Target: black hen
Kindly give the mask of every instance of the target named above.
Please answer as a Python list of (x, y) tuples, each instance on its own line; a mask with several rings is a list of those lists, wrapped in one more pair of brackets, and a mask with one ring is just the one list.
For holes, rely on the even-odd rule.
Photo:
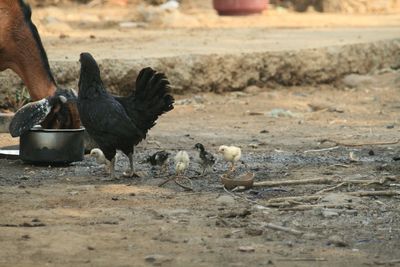
[(114, 178), (114, 167), (116, 150), (121, 150), (124, 154), (128, 156), (130, 163), (130, 169), (129, 176), (135, 175), (133, 168), (133, 158), (134, 146), (144, 139), (149, 129), (155, 125), (155, 122), (160, 115), (173, 109), (173, 104), (174, 100), (170, 93), (170, 85), (165, 75), (157, 72), (150, 68), (142, 69), (137, 78), (136, 83), (136, 90), (130, 95), (126, 97), (115, 97), (107, 93), (100, 76), (100, 70), (94, 58), (88, 53), (84, 53), (80, 54), (81, 69), (79, 82), (78, 107), (81, 121), (89, 134), (97, 143), (107, 159), (111, 162), (111, 177)]
[(202, 170), (202, 175), (204, 175), (209, 172), (213, 165), (215, 164), (216, 160), (214, 156), (210, 153), (206, 151), (204, 147), (201, 143), (197, 143), (195, 146), (195, 148), (199, 151), (200, 165), (202, 166), (203, 172)]

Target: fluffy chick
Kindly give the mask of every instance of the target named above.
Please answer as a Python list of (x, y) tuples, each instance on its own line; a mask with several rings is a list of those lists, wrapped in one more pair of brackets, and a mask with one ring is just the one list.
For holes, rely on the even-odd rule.
[(153, 166), (161, 166), (161, 171), (164, 172), (165, 172), (167, 165), (167, 161), (170, 154), (170, 153), (163, 150), (162, 151), (158, 151), (152, 155), (148, 157), (144, 160), (144, 163), (148, 163)]
[(174, 159), (175, 165), (175, 169), (177, 176), (182, 176), (185, 171), (188, 167), (189, 166), (190, 160), (188, 153), (185, 151), (180, 151), (175, 155)]
[(195, 147), (199, 152), (200, 164), (203, 170), (202, 173), (202, 175), (209, 173), (216, 161), (215, 157), (209, 152), (206, 151), (204, 147), (201, 143), (197, 143), (195, 146)]
[(107, 160), (104, 154), (101, 149), (97, 148), (95, 148), (90, 151), (90, 156), (94, 158), (98, 164), (103, 165), (103, 163), (106, 167), (107, 174), (108, 173), (110, 173), (111, 163), (109, 160)]
[(241, 157), (241, 150), (239, 147), (222, 145), (223, 146), (220, 146), (218, 151), (222, 154), (225, 160), (231, 163), (231, 167), (230, 171), (233, 172), (235, 169), (235, 165), (234, 167), (235, 162), (239, 161)]

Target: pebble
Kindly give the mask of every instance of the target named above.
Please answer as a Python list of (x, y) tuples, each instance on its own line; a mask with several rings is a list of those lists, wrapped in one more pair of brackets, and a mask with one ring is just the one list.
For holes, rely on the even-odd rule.
[(163, 215), (176, 216), (176, 215), (189, 214), (191, 213), (190, 210), (186, 209), (174, 209), (170, 210), (162, 210), (161, 212)]
[(335, 211), (327, 209), (323, 209), (325, 210), (322, 210), (322, 216), (325, 218), (331, 218), (339, 216), (339, 213)]
[(359, 88), (364, 87), (368, 85), (371, 85), (374, 81), (374, 80), (371, 76), (354, 74), (350, 74), (350, 75), (345, 76), (342, 81), (347, 86), (351, 88)]
[(345, 212), (344, 210), (345, 214), (357, 216), (355, 215), (358, 215), (358, 211), (356, 210), (345, 210)]
[(249, 94), (254, 95), (258, 94), (261, 90), (262, 89), (257, 86), (253, 85), (246, 87), (244, 90), (245, 93)]
[(316, 240), (318, 238), (318, 234), (314, 233), (305, 233), (303, 236), (304, 239), (312, 240)]
[(237, 249), (241, 252), (255, 252), (255, 248), (251, 246), (241, 246)]
[(348, 245), (348, 243), (341, 237), (337, 235), (333, 235), (328, 238), (328, 240), (327, 244), (329, 245), (333, 245), (337, 247), (347, 247)]
[(151, 254), (153, 255), (148, 255), (145, 257), (145, 261), (151, 263), (155, 265), (159, 265), (165, 262), (169, 262), (173, 260), (172, 259), (171, 257), (160, 254)]
[(235, 204), (236, 201), (235, 200), (232, 196), (227, 195), (223, 195), (219, 197), (216, 200), (217, 203), (224, 205), (231, 205)]
[(246, 228), (245, 231), (245, 233), (251, 236), (259, 236), (263, 234), (263, 229), (259, 228), (249, 227), (251, 228)]

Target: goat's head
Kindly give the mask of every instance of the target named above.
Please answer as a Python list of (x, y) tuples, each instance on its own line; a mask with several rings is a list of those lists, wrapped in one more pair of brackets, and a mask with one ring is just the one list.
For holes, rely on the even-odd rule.
[[(36, 27), (31, 19), (31, 8), (22, 0), (0, 0), (0, 71), (10, 68), (19, 75), (24, 82), (29, 92), (31, 99), (34, 101), (56, 94), (59, 90), (51, 72), (47, 56)], [(77, 128), (80, 124), (76, 104), (74, 103), (58, 104), (53, 107), (51, 112), (41, 125), (46, 128)]]
[(27, 87), (32, 99), (37, 100), (54, 93), (56, 89), (56, 84), (50, 69), (46, 53), (44, 49), (36, 27), (31, 20), (31, 8), (22, 0), (0, 0), (0, 35), (0, 71), (9, 68), (18, 74), (24, 82)]

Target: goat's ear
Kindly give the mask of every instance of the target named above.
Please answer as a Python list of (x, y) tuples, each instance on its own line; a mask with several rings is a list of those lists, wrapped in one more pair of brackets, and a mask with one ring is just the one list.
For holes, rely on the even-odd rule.
[(30, 5), (24, 0), (18, 0), (22, 9), (22, 11), (26, 20), (31, 20), (32, 12)]

